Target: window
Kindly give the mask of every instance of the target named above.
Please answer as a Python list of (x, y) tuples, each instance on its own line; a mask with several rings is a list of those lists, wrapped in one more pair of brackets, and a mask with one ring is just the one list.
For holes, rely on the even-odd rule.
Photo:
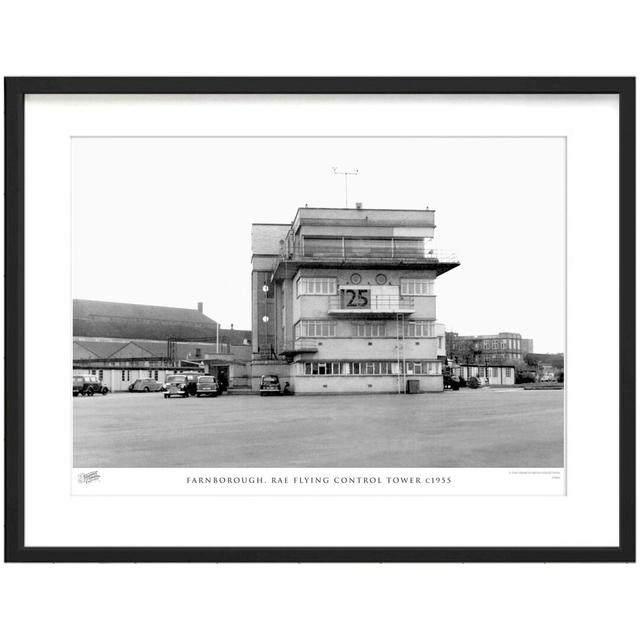
[(425, 242), (424, 238), (399, 239), (394, 238), (393, 242), (394, 248), (394, 257), (402, 257), (425, 258)]
[(497, 378), (499, 376), (499, 372), (498, 368), (494, 367), (493, 369), (492, 376)]
[(121, 375), (121, 381), (125, 381), (125, 370), (122, 370)]
[(334, 362), (303, 362), (305, 376), (306, 375), (340, 375), (348, 372), (345, 367), (346, 363)]
[(336, 278), (326, 278), (302, 277), (298, 279), (297, 290), (297, 295), (336, 295)]
[(509, 368), (507, 368), (505, 373), (505, 377), (510, 378), (511, 376), (511, 369)]
[(158, 381), (158, 370), (155, 370), (154, 372), (154, 376), (153, 376), (155, 381)]
[(392, 238), (344, 238), (345, 254), (348, 257), (356, 257), (358, 256), (365, 257), (369, 256), (374, 257), (392, 257)]
[(95, 369), (92, 369), (91, 371), (91, 375), (95, 376), (97, 372)]
[(200, 358), (201, 356), (201, 348), (195, 348), (195, 356), (196, 358)]
[(430, 362), (426, 364), (428, 364), (427, 373), (430, 375), (441, 375), (442, 371), (442, 363), (440, 362)]
[(405, 362), (405, 373), (412, 375), (417, 375), (422, 374), (422, 362)]
[(438, 349), (441, 350), (443, 349), (443, 338), (444, 337), (440, 336), (438, 338)]
[(353, 322), (353, 335), (357, 337), (385, 337), (385, 325), (382, 323), (368, 322), (362, 321), (362, 322)]
[(433, 280), (429, 279), (415, 279), (403, 278), (401, 281), (401, 295), (422, 296), (433, 295)]
[(312, 238), (304, 236), (303, 240), (304, 246), (304, 255), (310, 257), (324, 257), (342, 257), (343, 251), (342, 238)]
[(98, 375), (100, 381), (102, 382), (103, 380), (103, 370), (99, 370)]
[(418, 321), (407, 322), (407, 337), (434, 337), (434, 321), (424, 320), (418, 320)]
[(334, 337), (336, 334), (336, 323), (332, 321), (316, 320), (304, 320), (299, 322), (298, 327), (298, 337)]
[[(442, 373), (441, 362), (425, 361), (408, 361), (404, 363), (405, 365), (405, 373), (408, 375), (439, 375)], [(402, 365), (401, 370), (402, 372)]]
[(351, 362), (351, 373), (354, 375), (392, 375), (392, 362), (382, 361), (361, 362)]
[(130, 372), (131, 371), (127, 370), (127, 381), (130, 381)]

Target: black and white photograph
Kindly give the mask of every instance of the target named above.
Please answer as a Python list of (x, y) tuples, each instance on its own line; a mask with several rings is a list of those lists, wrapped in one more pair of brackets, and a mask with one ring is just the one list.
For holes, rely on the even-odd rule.
[(255, 468), (564, 468), (564, 400), (566, 139), (559, 137), (371, 137), (80, 137), (72, 139), (73, 419), (74, 468), (140, 467)]
[[(54, 557), (78, 557), (79, 549), (105, 548), (109, 557), (159, 559), (168, 557), (258, 560), (437, 559), (574, 559), (579, 548), (592, 556), (621, 558), (620, 536), (628, 536), (628, 427), (630, 383), (626, 328), (619, 320), (630, 313), (626, 263), (635, 259), (627, 230), (629, 153), (621, 136), (623, 80), (478, 80), (474, 95), (458, 95), (471, 81), (297, 80), (275, 79), (195, 80), (175, 88), (172, 81), (111, 80), (104, 94), (101, 80), (13, 81), (24, 87), (24, 176), (10, 174), (9, 185), (25, 180), (24, 229), (24, 272), (8, 279), (24, 300), (24, 325), (10, 323), (7, 335), (24, 335), (24, 370), (29, 381), (41, 368), (46, 327), (47, 360), (62, 372), (7, 394), (14, 411), (24, 395), (24, 460), (14, 431), (8, 431), (9, 446), (18, 453), (11, 477), (23, 478), (24, 530), (11, 534), (31, 549), (58, 549)], [(591, 349), (595, 326), (603, 340), (601, 356)]]

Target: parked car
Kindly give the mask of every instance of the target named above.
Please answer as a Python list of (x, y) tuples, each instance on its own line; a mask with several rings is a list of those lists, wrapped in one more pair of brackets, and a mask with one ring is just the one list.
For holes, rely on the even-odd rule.
[(198, 373), (186, 373), (181, 374), (168, 375), (164, 386), (164, 397), (168, 398), (173, 395), (177, 395), (185, 398), (191, 395), (195, 395), (197, 388)]
[(481, 378), (476, 376), (470, 376), (468, 382), (468, 387), (474, 389), (486, 386), (487, 385), (486, 380), (485, 378)]
[(205, 376), (199, 376), (197, 380), (196, 395), (197, 397), (204, 396), (217, 397), (219, 392), (219, 387), (215, 377), (213, 376), (207, 375)]
[(92, 396), (97, 393), (99, 394), (106, 395), (109, 391), (108, 387), (101, 382), (96, 375), (88, 375), (86, 376), (73, 376), (73, 396), (85, 396), (83, 395)]
[(152, 378), (141, 378), (135, 380), (128, 388), (128, 392), (155, 392), (163, 390), (163, 385), (154, 379)]
[(269, 395), (281, 395), (281, 388), (278, 375), (264, 375), (261, 377), (260, 390), (260, 396)]
[(460, 386), (460, 379), (457, 375), (445, 374), (443, 376), (444, 389), (459, 390)]

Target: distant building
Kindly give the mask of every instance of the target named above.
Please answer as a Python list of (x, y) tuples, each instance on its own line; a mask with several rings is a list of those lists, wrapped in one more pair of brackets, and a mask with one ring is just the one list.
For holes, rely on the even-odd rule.
[(125, 390), (137, 378), (151, 378), (164, 383), (166, 375), (178, 370), (194, 369), (209, 373), (227, 380), (231, 386), (244, 386), (248, 384), (247, 364), (251, 358), (251, 332), (220, 328), (219, 324), (204, 314), (201, 302), (195, 309), (84, 300), (73, 300), (73, 373), (97, 375), (112, 391)]
[(456, 257), (439, 253), (432, 245), (435, 227), (433, 210), (364, 209), (358, 206), (354, 209), (299, 208), (292, 224), (254, 224), (252, 228), (252, 306), (253, 348), (252, 376), (255, 389), (262, 374), (277, 374), (298, 393), (382, 392), (405, 391), (408, 382), (413, 391), (443, 391), (442, 362), (446, 354), (443, 327), (436, 324), (436, 298), (434, 288), (436, 278), (459, 265)]
[(453, 332), (447, 332), (446, 336), (447, 348), (447, 356), (452, 360), (462, 363), (503, 363), (509, 361), (523, 359), (522, 336), (518, 333), (503, 332), (491, 335), (461, 336)]
[(534, 349), (533, 343), (533, 339), (529, 339), (521, 338), (521, 347), (522, 355), (524, 356), (530, 353), (533, 353)]

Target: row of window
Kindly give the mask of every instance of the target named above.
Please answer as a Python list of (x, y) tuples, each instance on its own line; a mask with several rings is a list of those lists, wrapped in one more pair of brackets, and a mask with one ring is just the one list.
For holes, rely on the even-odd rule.
[[(302, 320), (296, 325), (297, 337), (335, 337), (337, 322), (328, 320)], [(373, 322), (361, 321), (352, 323), (352, 335), (356, 337), (386, 337), (386, 324), (379, 322)], [(405, 326), (405, 337), (435, 337), (435, 322), (431, 320), (417, 320), (407, 322)], [(395, 337), (395, 332), (391, 337)]]
[(307, 277), (300, 277), (297, 283), (297, 295), (336, 295), (337, 289), (337, 280), (333, 278)]
[(481, 346), (486, 349), (509, 349), (516, 350), (520, 349), (520, 341), (516, 339), (494, 339), (488, 340), (479, 341), (476, 346), (480, 347)]
[[(104, 370), (100, 369), (101, 370), (92, 369), (90, 374), (95, 376), (96, 375), (101, 382), (104, 378)], [(121, 372), (121, 381), (125, 382), (130, 382), (130, 371), (123, 369)], [(148, 377), (158, 381), (159, 375), (158, 370), (149, 370)]]
[(410, 361), (397, 363), (392, 361), (368, 361), (334, 362), (308, 362), (302, 363), (303, 375), (396, 375), (404, 373), (408, 375), (440, 375), (442, 371), (440, 362), (426, 361)]
[(353, 329), (353, 335), (357, 337), (385, 337), (386, 333), (386, 324), (379, 322), (369, 322), (363, 321), (361, 322), (356, 322), (352, 323)]
[[(297, 295), (337, 295), (337, 279), (325, 277), (300, 277), (297, 282)], [(433, 295), (434, 289), (434, 282), (432, 279), (420, 278), (401, 278), (400, 283), (400, 295), (423, 296)]]
[(429, 255), (429, 250), (424, 238), (371, 238), (335, 237), (312, 237), (304, 236), (304, 255), (310, 257), (379, 257), (386, 258), (401, 257), (423, 258)]
[(420, 296), (433, 295), (434, 289), (434, 281), (430, 279), (401, 279), (401, 294), (403, 295)]
[[(470, 376), (487, 377), (500, 378), (500, 368), (496, 367), (470, 367), (472, 366), (466, 368), (466, 375)], [(511, 378), (512, 373), (512, 369), (508, 367), (504, 369), (504, 378)], [(465, 375), (465, 369), (456, 366), (455, 370)]]
[[(123, 369), (121, 372), (121, 382), (128, 382), (131, 380), (130, 375), (130, 370)], [(152, 378), (158, 381), (159, 374), (158, 370), (149, 370), (148, 375), (149, 378)], [(98, 370), (98, 376), (101, 381), (103, 380), (103, 370)], [(92, 370), (91, 373), (92, 375), (96, 375), (96, 370)]]

